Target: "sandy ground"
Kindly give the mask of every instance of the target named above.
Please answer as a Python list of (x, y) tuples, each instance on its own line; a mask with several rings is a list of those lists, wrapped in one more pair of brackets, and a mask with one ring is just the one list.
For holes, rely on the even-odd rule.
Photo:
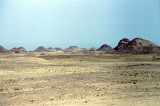
[(3, 106), (54, 106), (81, 106), (85, 105), (92, 106), (152, 106), (150, 105), (159, 106), (160, 104), (160, 56), (156, 54), (141, 55), (121, 55), (113, 54), (89, 53), (65, 53), (61, 52), (57, 53), (30, 53), (24, 54), (0, 54), (0, 105)]

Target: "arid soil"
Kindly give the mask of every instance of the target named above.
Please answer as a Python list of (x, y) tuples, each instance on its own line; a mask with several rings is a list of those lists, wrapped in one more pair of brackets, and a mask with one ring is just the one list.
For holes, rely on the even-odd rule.
[(85, 105), (92, 106), (152, 106), (160, 106), (160, 56), (157, 54), (141, 54), (137, 55), (125, 54), (105, 54), (97, 52), (89, 53), (80, 53), (48, 52), (40, 53), (28, 52), (30, 53), (18, 54), (0, 54), (0, 106), (33, 106), (31, 105), (39, 106), (81, 106)]

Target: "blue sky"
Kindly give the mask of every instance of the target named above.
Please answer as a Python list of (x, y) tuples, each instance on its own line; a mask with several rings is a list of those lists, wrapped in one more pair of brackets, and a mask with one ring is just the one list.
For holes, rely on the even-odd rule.
[(76, 45), (83, 48), (89, 48), (94, 47), (98, 48), (105, 43), (113, 47), (117, 45), (120, 39), (125, 38), (129, 38), (130, 40), (136, 37), (140, 37), (151, 41), (160, 46), (160, 0), (0, 0), (0, 45), (4, 46), (5, 48), (10, 49), (14, 47), (24, 46), (28, 50), (33, 50), (39, 46), (52, 47), (58, 47), (65, 48)]

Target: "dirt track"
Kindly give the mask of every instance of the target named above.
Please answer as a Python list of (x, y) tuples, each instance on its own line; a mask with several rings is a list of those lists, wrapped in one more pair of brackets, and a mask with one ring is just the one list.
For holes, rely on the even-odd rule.
[(160, 64), (159, 59), (155, 59), (153, 58), (155, 54), (142, 55), (123, 55), (97, 54), (99, 53), (91, 54), (79, 54), (73, 53), (69, 54), (63, 53), (58, 54), (54, 53), (44, 53), (43, 55), (40, 53), (28, 53), (26, 54), (0, 54), (0, 105), (4, 106), (9, 105), (18, 105), (22, 106), (27, 105), (29, 106), (34, 105), (43, 105), (47, 106), (56, 105), (76, 105), (105, 106), (118, 105), (127, 106), (148, 105), (148, 106), (152, 105), (156, 106), (160, 105)]

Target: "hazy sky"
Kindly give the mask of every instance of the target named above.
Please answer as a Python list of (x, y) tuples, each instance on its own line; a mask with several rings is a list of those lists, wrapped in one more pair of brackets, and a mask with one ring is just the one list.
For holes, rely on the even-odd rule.
[(24, 46), (27, 50), (33, 50), (38, 47), (42, 45), (46, 47), (57, 47), (66, 48), (70, 46), (76, 45), (83, 48), (99, 47), (105, 43), (113, 47), (114, 47), (118, 44), (119, 40), (126, 37), (127, 38), (132, 39), (136, 37), (140, 37), (151, 41), (160, 46), (160, 0), (0, 0), (0, 45), (4, 46), (5, 48), (10, 49), (14, 47)]

